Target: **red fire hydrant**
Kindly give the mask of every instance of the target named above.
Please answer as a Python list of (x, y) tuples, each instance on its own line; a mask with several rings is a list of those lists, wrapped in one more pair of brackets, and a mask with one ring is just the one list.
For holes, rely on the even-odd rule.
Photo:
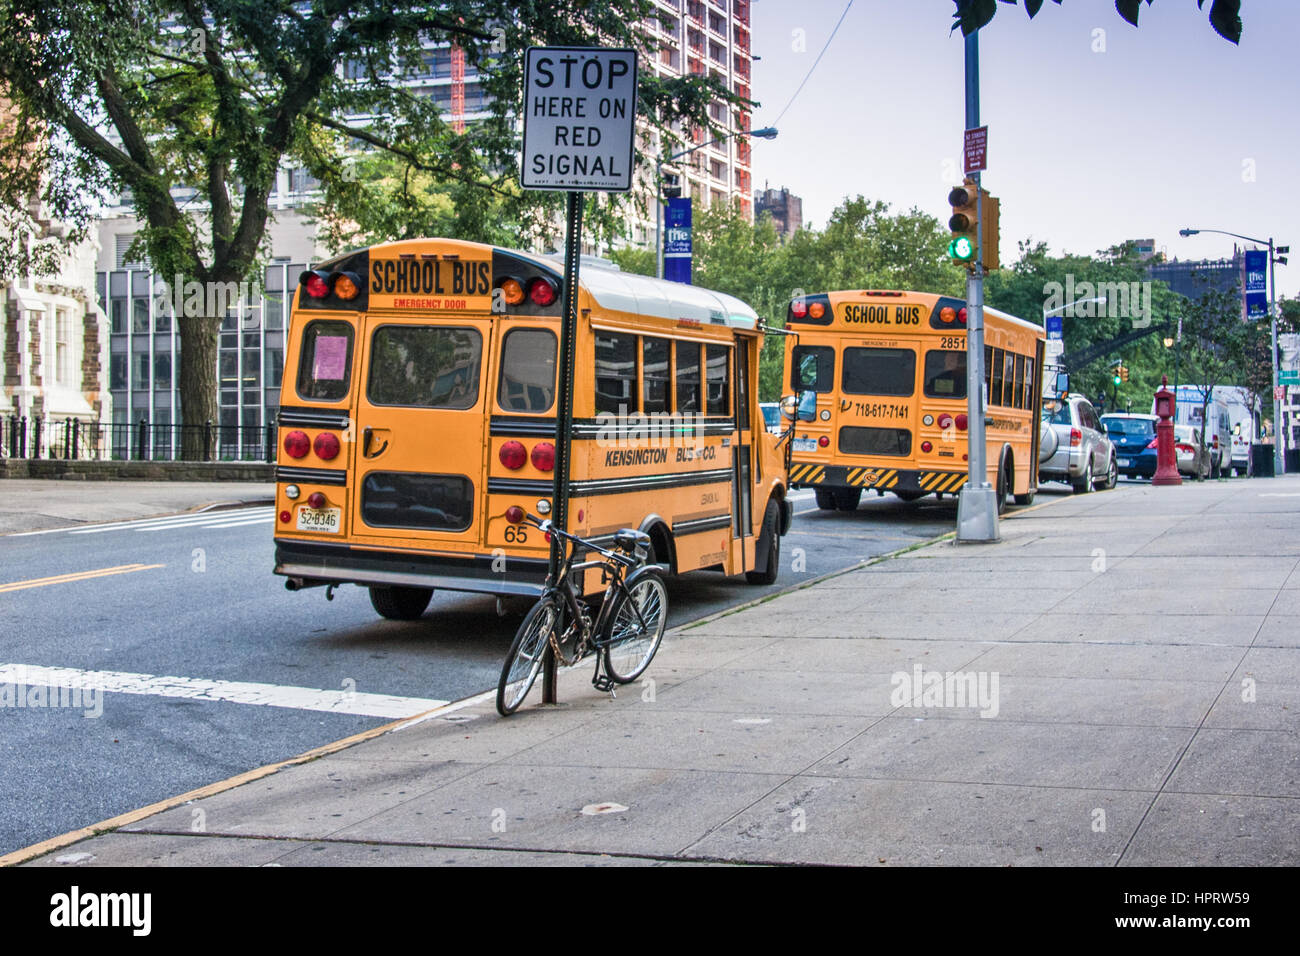
[(1155, 394), (1155, 412), (1159, 419), (1156, 426), (1157, 436), (1157, 469), (1152, 480), (1152, 485), (1178, 485), (1182, 483), (1177, 468), (1173, 420), (1175, 413), (1176, 395), (1167, 388), (1168, 382), (1167, 376), (1162, 376), (1162, 384)]

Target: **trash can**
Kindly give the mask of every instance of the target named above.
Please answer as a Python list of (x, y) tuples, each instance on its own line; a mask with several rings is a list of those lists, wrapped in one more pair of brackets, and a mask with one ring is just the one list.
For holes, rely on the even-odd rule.
[(1251, 446), (1251, 472), (1254, 477), (1275, 477), (1274, 458), (1274, 445), (1258, 443)]
[(1300, 449), (1287, 449), (1284, 454), (1285, 472), (1292, 473), (1300, 472)]

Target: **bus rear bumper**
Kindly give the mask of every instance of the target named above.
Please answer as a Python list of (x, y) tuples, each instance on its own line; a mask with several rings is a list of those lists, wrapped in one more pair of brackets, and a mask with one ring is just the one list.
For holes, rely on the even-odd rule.
[(791, 488), (851, 488), (874, 489), (881, 492), (890, 491), (907, 495), (922, 495), (938, 492), (956, 493), (965, 483), (968, 476), (966, 471), (923, 469), (919, 470), (876, 467), (821, 466), (794, 462), (789, 469)]
[(511, 557), (498, 559), (488, 555), (457, 557), (409, 552), (402, 553), (370, 551), (339, 544), (277, 540), (274, 573), (286, 577), (286, 587), (293, 590), (323, 585), (354, 584), (365, 586), (394, 586), (427, 588), (508, 596), (537, 596), (542, 593), (547, 567), (547, 560)]

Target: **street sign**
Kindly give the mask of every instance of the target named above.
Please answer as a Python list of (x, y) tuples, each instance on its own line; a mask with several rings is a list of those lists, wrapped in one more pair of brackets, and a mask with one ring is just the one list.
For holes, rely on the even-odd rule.
[(1279, 383), (1284, 386), (1300, 386), (1300, 370), (1279, 370)]
[(1049, 339), (1045, 343), (1045, 357), (1050, 359), (1059, 357), (1064, 354), (1064, 344), (1062, 339)]
[(692, 199), (688, 197), (669, 198), (665, 212), (664, 255), (664, 279), (691, 285), (692, 275)]
[(526, 87), (521, 182), (523, 189), (574, 191), (628, 191), (632, 184), (637, 78), (637, 59), (635, 50), (579, 47), (530, 47), (525, 54)]
[(965, 130), (964, 137), (964, 171), (968, 173), (987, 169), (986, 156), (988, 126), (981, 127)]
[(1286, 395), (1286, 385), (1278, 385), (1273, 389), (1275, 401), (1282, 401)]

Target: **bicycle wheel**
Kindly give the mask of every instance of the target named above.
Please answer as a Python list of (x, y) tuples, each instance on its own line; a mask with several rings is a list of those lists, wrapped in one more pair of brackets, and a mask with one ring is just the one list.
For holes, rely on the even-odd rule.
[(631, 574), (625, 583), (626, 591), (615, 593), (600, 640), (604, 644), (605, 668), (608, 675), (617, 683), (628, 683), (639, 677), (648, 666), (659, 646), (664, 632), (668, 607), (667, 591), (661, 574), (654, 568), (644, 567)]
[(518, 630), (505, 660), (498, 684), (496, 704), (498, 712), (504, 717), (516, 711), (529, 691), (542, 667), (551, 634), (559, 619), (559, 603), (552, 595), (543, 598), (528, 612)]

